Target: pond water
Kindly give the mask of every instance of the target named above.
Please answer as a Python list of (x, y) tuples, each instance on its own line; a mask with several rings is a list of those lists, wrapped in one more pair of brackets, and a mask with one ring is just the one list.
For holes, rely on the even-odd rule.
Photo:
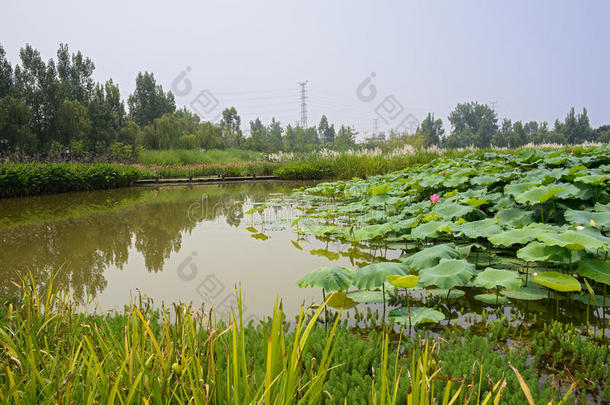
[[(384, 247), (375, 248), (325, 241), (323, 237), (297, 235), (290, 223), (302, 214), (299, 203), (292, 194), (294, 189), (311, 183), (278, 181), (185, 186), (142, 187), (0, 200), (0, 295), (14, 294), (20, 274), (31, 273), (39, 286), (44, 287), (54, 273), (54, 286), (68, 290), (92, 310), (120, 310), (133, 299), (141, 295), (152, 299), (157, 306), (179, 301), (212, 307), (224, 318), (235, 306), (235, 288), (241, 286), (248, 319), (260, 319), (270, 314), (277, 297), (281, 298), (287, 315), (297, 314), (301, 304), (307, 305), (321, 300), (321, 290), (298, 288), (295, 282), (315, 268), (330, 265), (357, 268), (375, 261), (396, 259), (402, 252)], [(583, 325), (587, 320), (583, 305), (564, 302), (556, 307), (551, 299), (502, 308), (500, 314), (490, 315), (489, 320), (501, 314), (511, 319), (534, 318), (534, 323), (557, 318)], [(476, 289), (469, 289), (465, 297), (452, 301), (444, 310), (463, 326), (477, 322), (485, 310), (495, 310), (473, 299)], [(591, 322), (599, 314), (591, 311)], [(444, 305), (440, 296), (436, 305)], [(372, 309), (380, 309), (381, 305), (371, 305)], [(265, 210), (256, 210), (264, 204)]]
[[(296, 281), (312, 269), (329, 263), (327, 258), (315, 253), (326, 248), (325, 243), (315, 239), (298, 241), (297, 236), (290, 228), (290, 217), (297, 214), (289, 199), (291, 191), (304, 183), (278, 182), (254, 182), (250, 183), (206, 185), (187, 187), (144, 187), (0, 200), (0, 279), (2, 283), (2, 294), (9, 294), (16, 289), (11, 281), (18, 281), (18, 274), (32, 273), (38, 285), (44, 286), (55, 272), (55, 285), (71, 291), (78, 298), (99, 310), (120, 309), (139, 293), (153, 299), (155, 304), (178, 302), (213, 305), (217, 311), (226, 312), (234, 305), (235, 287), (241, 285), (248, 316), (254, 318), (270, 314), (277, 296), (282, 298), (288, 313), (296, 313), (302, 302), (309, 304), (320, 295), (320, 291), (297, 288)], [(262, 214), (245, 212), (263, 202), (272, 206)], [(350, 266), (349, 257), (338, 257), (333, 263)]]

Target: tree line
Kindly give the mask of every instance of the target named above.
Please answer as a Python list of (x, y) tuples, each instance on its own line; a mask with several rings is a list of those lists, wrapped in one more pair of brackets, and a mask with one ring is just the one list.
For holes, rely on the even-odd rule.
[[(241, 118), (234, 107), (226, 108), (218, 124), (199, 120), (199, 116), (185, 108), (177, 109), (173, 94), (157, 83), (153, 73), (141, 72), (136, 76), (134, 93), (127, 97), (127, 109), (118, 86), (110, 79), (103, 83), (95, 83), (92, 77), (95, 67), (93, 61), (79, 52), (71, 53), (67, 44), (60, 44), (56, 57), (45, 62), (38, 51), (28, 44), (19, 52), (20, 62), (13, 67), (0, 44), (0, 154), (16, 153), (31, 156), (62, 156), (72, 158), (108, 156), (113, 159), (133, 159), (140, 149), (207, 149), (242, 148), (266, 152), (307, 152), (324, 148), (345, 150), (356, 147), (356, 129), (342, 124), (337, 130), (324, 115), (317, 126), (306, 127), (288, 125), (284, 127), (275, 119), (266, 125), (259, 119), (250, 122), (250, 137), (243, 136)], [(563, 121), (556, 120), (552, 129), (547, 123), (512, 121), (506, 118), (500, 123), (494, 110), (487, 105), (471, 102), (458, 104), (448, 117), (452, 129), (446, 136), (442, 121), (429, 113), (413, 134), (392, 132), (383, 147), (395, 147), (407, 144), (417, 147), (440, 146), (450, 148), (473, 146), (478, 147), (518, 147), (528, 143), (541, 144), (548, 143), (577, 144), (589, 141), (610, 142), (610, 126), (605, 125), (593, 130), (585, 109), (579, 114), (572, 108)], [(361, 147), (381, 146), (377, 138), (364, 143)]]

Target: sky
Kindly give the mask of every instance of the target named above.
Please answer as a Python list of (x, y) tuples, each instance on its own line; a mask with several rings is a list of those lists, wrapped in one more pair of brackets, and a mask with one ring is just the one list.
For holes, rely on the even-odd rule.
[(551, 126), (556, 118), (563, 119), (572, 106), (579, 110), (586, 106), (593, 127), (610, 122), (610, 1), (541, 0), (481, 1), (361, 1), (317, 0), (203, 1), (109, 0), (93, 2), (57, 0), (50, 2), (23, 0), (4, 0), (0, 8), (0, 41), (13, 65), (19, 60), (19, 49), (29, 42), (46, 60), (55, 56), (59, 43), (67, 43), (72, 51), (79, 50), (95, 62), (95, 81), (115, 80), (124, 99), (134, 90), (137, 72), (151, 71), (165, 90), (175, 89), (177, 104), (198, 112), (205, 119), (214, 120), (225, 106), (235, 106), (242, 119), (242, 129), (247, 130), (248, 122), (259, 116), (266, 124), (273, 116), (284, 125), (301, 121), (300, 82), (306, 82), (308, 125), (316, 124), (324, 113), (331, 122), (355, 126), (361, 137), (373, 134), (376, 118), (378, 131), (409, 129), (431, 112), (444, 120), (457, 103), (472, 101), (493, 105), (500, 119), (548, 121)]

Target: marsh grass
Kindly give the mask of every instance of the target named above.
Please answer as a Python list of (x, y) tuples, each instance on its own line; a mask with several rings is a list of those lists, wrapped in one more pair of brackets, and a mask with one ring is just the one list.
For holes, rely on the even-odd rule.
[(251, 162), (264, 160), (264, 155), (259, 152), (249, 150), (233, 149), (220, 150), (216, 149), (203, 151), (197, 150), (176, 149), (172, 150), (147, 150), (141, 151), (138, 155), (138, 162), (142, 164), (149, 165), (177, 166), (182, 165), (209, 164), (225, 164), (239, 162)]

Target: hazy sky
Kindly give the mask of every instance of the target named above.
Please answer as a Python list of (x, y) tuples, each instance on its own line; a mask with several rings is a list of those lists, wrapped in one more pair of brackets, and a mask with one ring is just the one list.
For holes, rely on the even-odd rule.
[[(188, 95), (175, 97), (179, 105), (188, 105), (206, 88), (220, 103), (202, 103), (212, 116), (225, 106), (234, 104), (245, 123), (259, 115), (266, 122), (274, 116), (285, 124), (300, 120), (299, 82), (307, 80), (309, 123), (316, 123), (324, 112), (331, 122), (352, 124), (362, 133), (371, 133), (374, 118), (379, 118), (379, 131), (398, 126), (410, 114), (421, 121), (429, 110), (444, 119), (458, 102), (475, 101), (495, 104), (499, 116), (523, 120), (553, 121), (564, 117), (570, 107), (587, 107), (593, 126), (610, 122), (610, 1), (590, 1), (352, 1), (226, 1), (62, 1), (3, 0), (0, 10), (0, 40), (13, 64), (18, 61), (18, 49), (28, 42), (40, 51), (44, 59), (54, 57), (59, 43), (68, 43), (72, 51), (80, 50), (96, 63), (95, 79), (102, 82), (111, 77), (120, 85), (123, 98), (133, 91), (138, 71), (152, 71), (166, 90), (171, 88), (173, 79), (188, 67), (192, 89)], [(364, 97), (357, 97), (357, 88), (373, 71), (376, 96), (364, 85)]]

